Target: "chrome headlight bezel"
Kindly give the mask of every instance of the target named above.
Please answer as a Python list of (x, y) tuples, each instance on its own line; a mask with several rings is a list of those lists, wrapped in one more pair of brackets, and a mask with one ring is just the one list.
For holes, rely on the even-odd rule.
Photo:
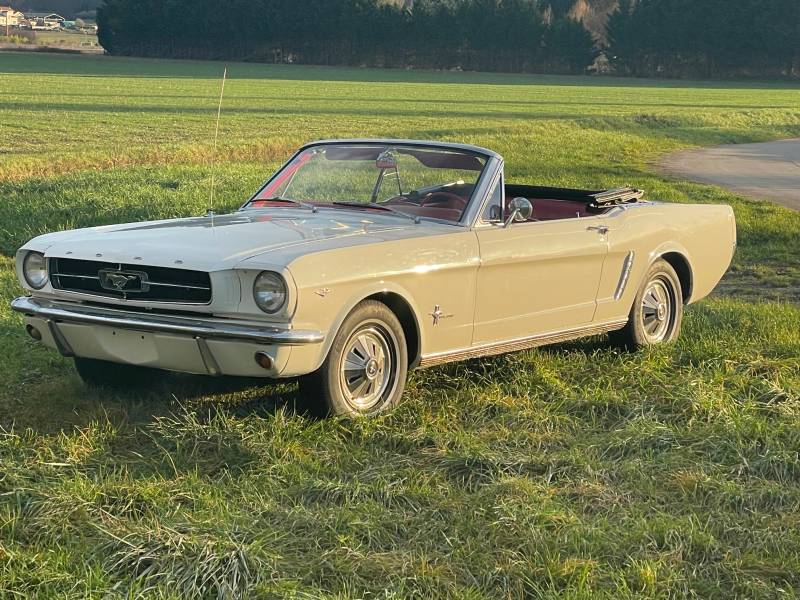
[(253, 296), (256, 306), (265, 313), (270, 315), (274, 315), (286, 307), (288, 299), (288, 287), (285, 278), (279, 273), (272, 271), (261, 271), (256, 277), (253, 283)]
[[(47, 265), (47, 260), (42, 252), (30, 251), (25, 254), (22, 263), (22, 274), (26, 282), (32, 289), (39, 290), (46, 286), (49, 280), (49, 275)], [(40, 261), (37, 266), (32, 268), (31, 261)], [(34, 274), (38, 273), (38, 277)]]

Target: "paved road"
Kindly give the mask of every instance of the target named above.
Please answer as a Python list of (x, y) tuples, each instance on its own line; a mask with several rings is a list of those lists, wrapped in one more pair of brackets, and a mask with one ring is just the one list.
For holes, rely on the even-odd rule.
[(728, 145), (676, 153), (663, 160), (662, 165), (666, 171), (693, 181), (718, 185), (739, 194), (762, 200), (767, 200), (800, 211), (800, 138), (766, 143)]

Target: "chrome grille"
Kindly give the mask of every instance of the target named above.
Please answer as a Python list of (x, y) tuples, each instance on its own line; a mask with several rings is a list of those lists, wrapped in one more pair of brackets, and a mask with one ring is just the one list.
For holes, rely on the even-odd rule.
[(211, 286), (209, 273), (193, 270), (142, 265), (60, 258), (50, 258), (49, 263), (49, 273), (53, 287), (57, 289), (100, 296), (131, 300), (158, 302), (192, 304), (208, 304), (211, 300)]

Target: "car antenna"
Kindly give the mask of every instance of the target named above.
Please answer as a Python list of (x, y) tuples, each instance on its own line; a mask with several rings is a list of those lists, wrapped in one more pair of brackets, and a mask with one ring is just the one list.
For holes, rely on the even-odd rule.
[(209, 205), (206, 216), (214, 217), (214, 199), (215, 177), (215, 171), (217, 148), (218, 135), (222, 104), (227, 73), (227, 67), (225, 67), (223, 73), (216, 121), (210, 169), (211, 173), (211, 180)]

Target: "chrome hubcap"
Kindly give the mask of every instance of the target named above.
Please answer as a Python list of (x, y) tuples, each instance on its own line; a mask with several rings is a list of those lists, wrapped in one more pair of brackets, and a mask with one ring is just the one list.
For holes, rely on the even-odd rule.
[(642, 299), (642, 323), (645, 334), (652, 341), (661, 341), (668, 335), (672, 313), (672, 296), (666, 283), (660, 279), (649, 282)]
[(657, 308), (656, 314), (656, 318), (660, 321), (664, 321), (667, 315), (667, 311), (666, 304), (662, 303), (660, 303)]
[(346, 344), (340, 370), (340, 382), (343, 395), (348, 402), (359, 410), (367, 410), (378, 404), (384, 397), (391, 383), (395, 368), (390, 336), (382, 327), (373, 325), (356, 330)]

